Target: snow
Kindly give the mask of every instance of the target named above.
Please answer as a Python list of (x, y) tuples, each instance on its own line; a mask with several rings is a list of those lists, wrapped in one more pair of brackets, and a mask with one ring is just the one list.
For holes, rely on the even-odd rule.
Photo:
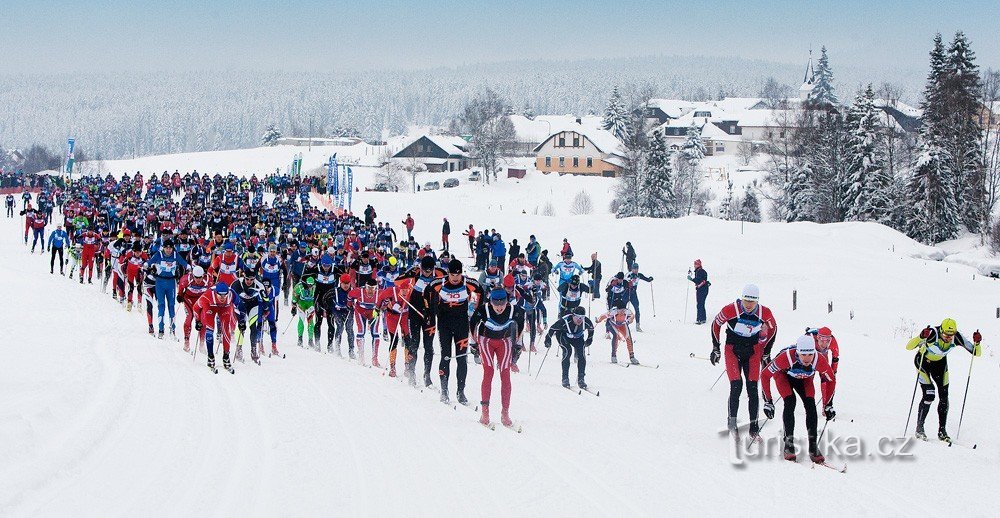
[[(1000, 461), (997, 358), (992, 344), (1000, 332), (994, 313), (998, 281), (979, 276), (968, 266), (912, 259), (928, 250), (892, 229), (870, 223), (812, 224), (744, 224), (704, 218), (614, 220), (605, 213), (609, 194), (593, 200), (600, 213), (568, 217), (568, 203), (579, 188), (600, 190), (610, 183), (602, 179), (530, 175), (525, 180), (420, 193), (354, 193), (356, 207), (372, 202), (382, 220), (396, 222), (413, 213), (418, 241), (436, 240), (443, 216), (456, 229), (493, 227), (524, 244), (532, 233), (552, 252), (566, 236), (585, 265), (590, 251), (599, 252), (607, 278), (618, 269), (623, 241), (633, 241), (642, 271), (657, 281), (640, 289), (644, 333), (636, 335), (636, 357), (660, 369), (624, 368), (608, 364), (609, 343), (598, 333), (588, 361), (588, 382), (602, 393), (598, 399), (560, 389), (556, 351), (551, 352), (540, 378), (515, 373), (511, 415), (524, 426), (523, 434), (480, 428), (472, 411), (441, 406), (434, 391), (419, 392), (355, 364), (293, 346), (293, 331), (278, 340), (288, 359), (264, 359), (264, 366), (237, 364), (237, 375), (210, 373), (172, 342), (148, 338), (143, 314), (127, 313), (96, 288), (44, 273), (48, 256), (30, 256), (20, 241), (23, 221), (5, 218), (0, 225), (0, 277), (7, 293), (0, 305), (9, 322), (0, 365), (0, 488), (0, 516), (130, 515), (351, 515), (660, 516), (669, 511), (722, 517), (769, 511), (781, 517), (802, 514), (796, 506), (775, 505), (803, 487), (819, 488), (823, 503), (809, 508), (816, 516), (879, 515), (989, 516), (1000, 502), (992, 486)], [(769, 458), (735, 470), (727, 463), (727, 442), (716, 433), (725, 425), (726, 389), (707, 390), (722, 369), (687, 356), (709, 353), (708, 328), (692, 325), (694, 306), (684, 276), (694, 258), (702, 259), (713, 283), (708, 301), (710, 318), (748, 282), (756, 282), (779, 324), (778, 345), (789, 344), (805, 326), (830, 325), (841, 344), (842, 358), (836, 402), (839, 418), (828, 426), (827, 436), (857, 436), (872, 448), (880, 437), (896, 437), (901, 433), (914, 382), (913, 355), (902, 344), (922, 326), (952, 316), (967, 335), (977, 328), (984, 334), (984, 356), (976, 360), (960, 440), (978, 449), (915, 443), (910, 459), (849, 458), (846, 475)], [(970, 355), (958, 350), (952, 354), (950, 431), (955, 435)], [(976, 497), (946, 492), (929, 499), (922, 481), (951, 476), (973, 481)], [(287, 158), (263, 149), (250, 154), (275, 160), (262, 165), (249, 157), (233, 160), (267, 170)], [(467, 395), (476, 402), (482, 369), (470, 364)], [(171, 164), (152, 156), (143, 163), (172, 171), (189, 163), (181, 154)], [(531, 208), (552, 199), (558, 217), (535, 216)], [(781, 426), (771, 422), (763, 435), (773, 441)], [(453, 234), (453, 248), (462, 251), (463, 239)], [(797, 290), (798, 310), (791, 310), (792, 291)], [(801, 408), (796, 431), (805, 434)], [(230, 160), (228, 154), (194, 157)], [(318, 161), (327, 151), (305, 155)]]

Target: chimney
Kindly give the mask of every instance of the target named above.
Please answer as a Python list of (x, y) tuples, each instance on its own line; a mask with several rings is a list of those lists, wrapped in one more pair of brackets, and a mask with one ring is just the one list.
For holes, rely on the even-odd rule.
[(581, 117), (577, 117), (576, 119), (576, 123), (582, 125), (582, 119)]

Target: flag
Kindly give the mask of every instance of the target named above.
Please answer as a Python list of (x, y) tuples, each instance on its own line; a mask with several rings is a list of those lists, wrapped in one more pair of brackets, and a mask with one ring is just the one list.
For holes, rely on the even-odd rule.
[(347, 166), (347, 185), (348, 197), (347, 208), (350, 213), (351, 210), (351, 206), (353, 190), (353, 172), (351, 168)]
[(65, 173), (72, 175), (73, 166), (75, 161), (74, 151), (75, 145), (75, 138), (68, 138), (68, 150), (66, 160), (66, 166)]

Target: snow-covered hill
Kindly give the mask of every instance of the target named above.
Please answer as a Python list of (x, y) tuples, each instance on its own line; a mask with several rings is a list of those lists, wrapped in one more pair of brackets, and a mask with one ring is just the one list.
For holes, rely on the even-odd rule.
[[(526, 373), (527, 355), (515, 380), (511, 415), (523, 425), (524, 433), (482, 428), (471, 410), (442, 406), (433, 391), (421, 392), (351, 362), (294, 347), (294, 330), (278, 339), (288, 358), (264, 360), (263, 366), (237, 364), (237, 375), (212, 375), (173, 342), (148, 338), (142, 313), (126, 313), (95, 287), (47, 274), (48, 257), (28, 254), (20, 239), (24, 223), (12, 218), (0, 222), (0, 277), (5, 288), (0, 310), (8, 323), (0, 369), (0, 516), (246, 515), (356, 515), (657, 516), (674, 513), (731, 516), (751, 513), (836, 515), (992, 515), (1000, 500), (994, 491), (999, 466), (998, 362), (993, 345), (1000, 333), (995, 313), (1000, 285), (968, 267), (920, 259), (935, 251), (875, 224), (744, 224), (704, 218), (615, 220), (604, 213), (571, 217), (567, 204), (579, 187), (607, 193), (606, 181), (531, 176), (523, 181), (419, 193), (355, 193), (355, 208), (373, 203), (381, 219), (396, 222), (413, 213), (417, 239), (437, 244), (443, 216), (453, 224), (453, 249), (462, 250), (461, 228), (497, 228), (507, 240), (535, 235), (553, 254), (566, 236), (584, 265), (591, 251), (600, 254), (606, 278), (618, 271), (623, 241), (634, 243), (642, 271), (656, 280), (641, 289), (643, 333), (636, 335), (636, 357), (657, 369), (611, 366), (608, 342), (598, 335), (588, 359), (588, 381), (601, 397), (561, 389), (555, 349), (537, 381)], [(846, 474), (778, 460), (776, 452), (736, 470), (727, 462), (727, 441), (717, 433), (725, 427), (726, 387), (709, 388), (722, 369), (688, 355), (709, 353), (708, 328), (693, 325), (694, 302), (684, 278), (692, 259), (702, 259), (713, 283), (708, 302), (710, 316), (736, 297), (743, 284), (754, 281), (778, 321), (778, 344), (790, 344), (805, 326), (830, 325), (840, 342), (842, 356), (836, 403), (839, 416), (826, 433), (831, 438), (859, 438), (867, 448), (862, 456), (828, 455), (851, 466)], [(965, 334), (979, 328), (985, 337), (983, 357), (976, 359), (959, 442), (977, 449), (931, 443), (909, 444), (911, 457), (888, 459), (868, 455), (881, 438), (901, 435), (914, 384), (913, 355), (902, 346), (918, 328), (954, 317)], [(960, 350), (951, 354), (951, 434), (955, 435), (971, 356)], [(476, 401), (482, 370), (471, 364), (467, 394)], [(557, 217), (534, 215), (534, 207), (552, 199)], [(781, 425), (769, 422), (763, 435), (775, 444)], [(930, 496), (927, 482), (954, 481)], [(594, 205), (606, 212), (607, 194)], [(805, 433), (801, 408), (796, 432)], [(533, 375), (543, 357), (531, 357)]]

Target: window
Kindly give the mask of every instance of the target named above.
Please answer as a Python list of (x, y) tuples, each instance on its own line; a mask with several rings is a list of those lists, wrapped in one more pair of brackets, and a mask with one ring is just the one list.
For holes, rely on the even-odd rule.
[(564, 135), (560, 134), (558, 138), (558, 143), (557, 147), (566, 147), (566, 140)]
[(586, 162), (587, 169), (588, 168), (592, 168), (593, 166), (593, 158), (591, 157), (587, 157)]
[(577, 157), (573, 157), (573, 166), (574, 168), (578, 168), (579, 166), (579, 158)]
[(551, 156), (546, 156), (545, 159), (545, 167), (547, 168), (551, 168), (552, 164), (552, 161)]
[(715, 151), (720, 153), (725, 152), (725, 145), (722, 143), (716, 143), (715, 150)]
[(560, 169), (565, 167), (565, 157), (560, 156), (558, 160)]
[(578, 134), (574, 134), (572, 139), (573, 143), (573, 147), (580, 147), (580, 138)]

